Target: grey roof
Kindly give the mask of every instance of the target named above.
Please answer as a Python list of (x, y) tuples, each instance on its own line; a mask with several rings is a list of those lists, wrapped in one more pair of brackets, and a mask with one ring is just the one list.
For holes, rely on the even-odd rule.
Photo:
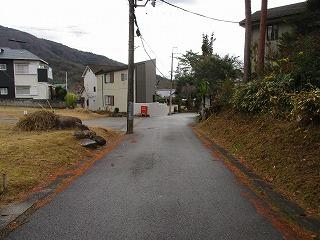
[(47, 62), (46, 62), (39, 57), (32, 53), (24, 49), (15, 49), (0, 47), (0, 59), (4, 59), (21, 60), (36, 60), (41, 61), (47, 64)]
[[(113, 66), (115, 65), (97, 64), (89, 64), (88, 67), (93, 71), (95, 75), (99, 74), (112, 72), (124, 70), (128, 69), (128, 65), (124, 65), (118, 66), (120, 65)], [(154, 63), (155, 59), (152, 60), (149, 60), (135, 63), (135, 65), (142, 64), (153, 61)]]
[(128, 69), (128, 67), (127, 65), (121, 66), (104, 65), (103, 65), (88, 65), (88, 66), (94, 73), (95, 74), (107, 73), (110, 72), (119, 71), (123, 70)]
[[(300, 3), (292, 4), (268, 9), (267, 18), (268, 20), (277, 19), (299, 14), (303, 12), (307, 9), (307, 4), (306, 2), (302, 2)], [(251, 15), (253, 24), (258, 23), (260, 20), (260, 12), (262, 11), (257, 11)], [(240, 22), (239, 23), (240, 26), (245, 26), (245, 19)]]

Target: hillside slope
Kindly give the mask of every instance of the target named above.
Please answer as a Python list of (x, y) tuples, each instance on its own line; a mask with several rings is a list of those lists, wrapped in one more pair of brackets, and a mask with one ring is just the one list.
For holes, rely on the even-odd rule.
[[(6, 47), (19, 49), (22, 48), (27, 50), (35, 54), (48, 62), (53, 69), (54, 82), (59, 83), (63, 82), (65, 78), (65, 73), (67, 70), (70, 84), (74, 86), (82, 82), (81, 75), (86, 64), (99, 64), (124, 65), (121, 63), (113, 60), (101, 55), (97, 55), (89, 52), (80, 51), (69, 47), (62, 44), (44, 39), (38, 38), (28, 33), (10, 28), (4, 27), (0, 25), (0, 47)], [(20, 43), (9, 41), (9, 39), (14, 39), (23, 41), (27, 43)]]

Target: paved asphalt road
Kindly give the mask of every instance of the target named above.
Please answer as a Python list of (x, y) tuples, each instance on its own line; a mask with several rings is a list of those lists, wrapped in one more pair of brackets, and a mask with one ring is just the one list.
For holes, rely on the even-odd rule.
[(247, 191), (244, 187), (237, 183), (235, 177), (221, 162), (214, 159), (210, 153), (196, 137), (187, 124), (193, 121), (194, 115), (188, 114), (180, 114), (175, 116), (144, 119), (136, 127), (135, 134), (127, 137), (125, 141), (74, 182), (64, 191), (54, 198), (52, 202), (37, 211), (30, 217), (29, 221), (10, 234), (7, 239), (28, 240), (46, 239), (50, 240), (64, 239), (68, 240), (75, 239), (114, 239), (118, 240), (131, 239), (144, 239), (148, 240), (159, 239), (188, 239), (192, 240), (201, 239), (242, 239), (247, 240), (254, 239), (263, 240), (283, 239), (280, 233), (267, 220), (260, 216), (246, 198), (242, 197), (242, 193)]
[[(126, 125), (127, 119), (122, 117), (117, 117), (115, 118), (109, 117), (107, 118), (100, 118), (89, 120), (85, 120), (84, 119), (83, 124), (90, 126), (95, 126), (111, 128), (116, 129), (123, 131), (126, 131)], [(135, 122), (141, 121), (140, 120), (138, 117)]]

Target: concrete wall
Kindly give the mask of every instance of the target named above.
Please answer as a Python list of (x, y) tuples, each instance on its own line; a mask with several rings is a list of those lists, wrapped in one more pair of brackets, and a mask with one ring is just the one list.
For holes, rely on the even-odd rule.
[(166, 104), (155, 102), (153, 103), (135, 103), (134, 106), (134, 114), (136, 115), (140, 115), (141, 111), (141, 106), (147, 106), (148, 108), (148, 113), (150, 116), (151, 117), (163, 116), (167, 116), (169, 112), (169, 108)]
[[(65, 103), (60, 101), (44, 100), (23, 99), (22, 99), (0, 99), (0, 106), (13, 106), (26, 107), (30, 107), (41, 108), (41, 106), (47, 109), (50, 109), (50, 106), (51, 105), (52, 108), (66, 108)], [(49, 101), (50, 105), (48, 103), (48, 101)]]

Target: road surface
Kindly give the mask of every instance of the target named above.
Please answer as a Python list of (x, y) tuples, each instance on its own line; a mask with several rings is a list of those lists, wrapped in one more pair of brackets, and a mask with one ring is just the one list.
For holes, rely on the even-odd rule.
[(236, 239), (255, 239), (264, 240), (283, 239), (280, 233), (273, 227), (269, 221), (263, 218), (242, 194), (248, 190), (237, 182), (233, 174), (226, 168), (222, 162), (213, 158), (209, 150), (205, 148), (187, 125), (195, 119), (193, 114), (180, 114), (173, 116), (143, 119), (136, 127), (134, 135), (127, 136), (126, 140), (63, 191), (54, 198), (52, 202), (35, 212), (25, 224), (19, 227), (6, 238), (11, 240), (64, 239), (114, 239), (118, 240), (131, 239), (144, 239), (148, 240), (159, 239), (188, 239), (192, 240), (203, 239), (219, 239), (223, 240)]

